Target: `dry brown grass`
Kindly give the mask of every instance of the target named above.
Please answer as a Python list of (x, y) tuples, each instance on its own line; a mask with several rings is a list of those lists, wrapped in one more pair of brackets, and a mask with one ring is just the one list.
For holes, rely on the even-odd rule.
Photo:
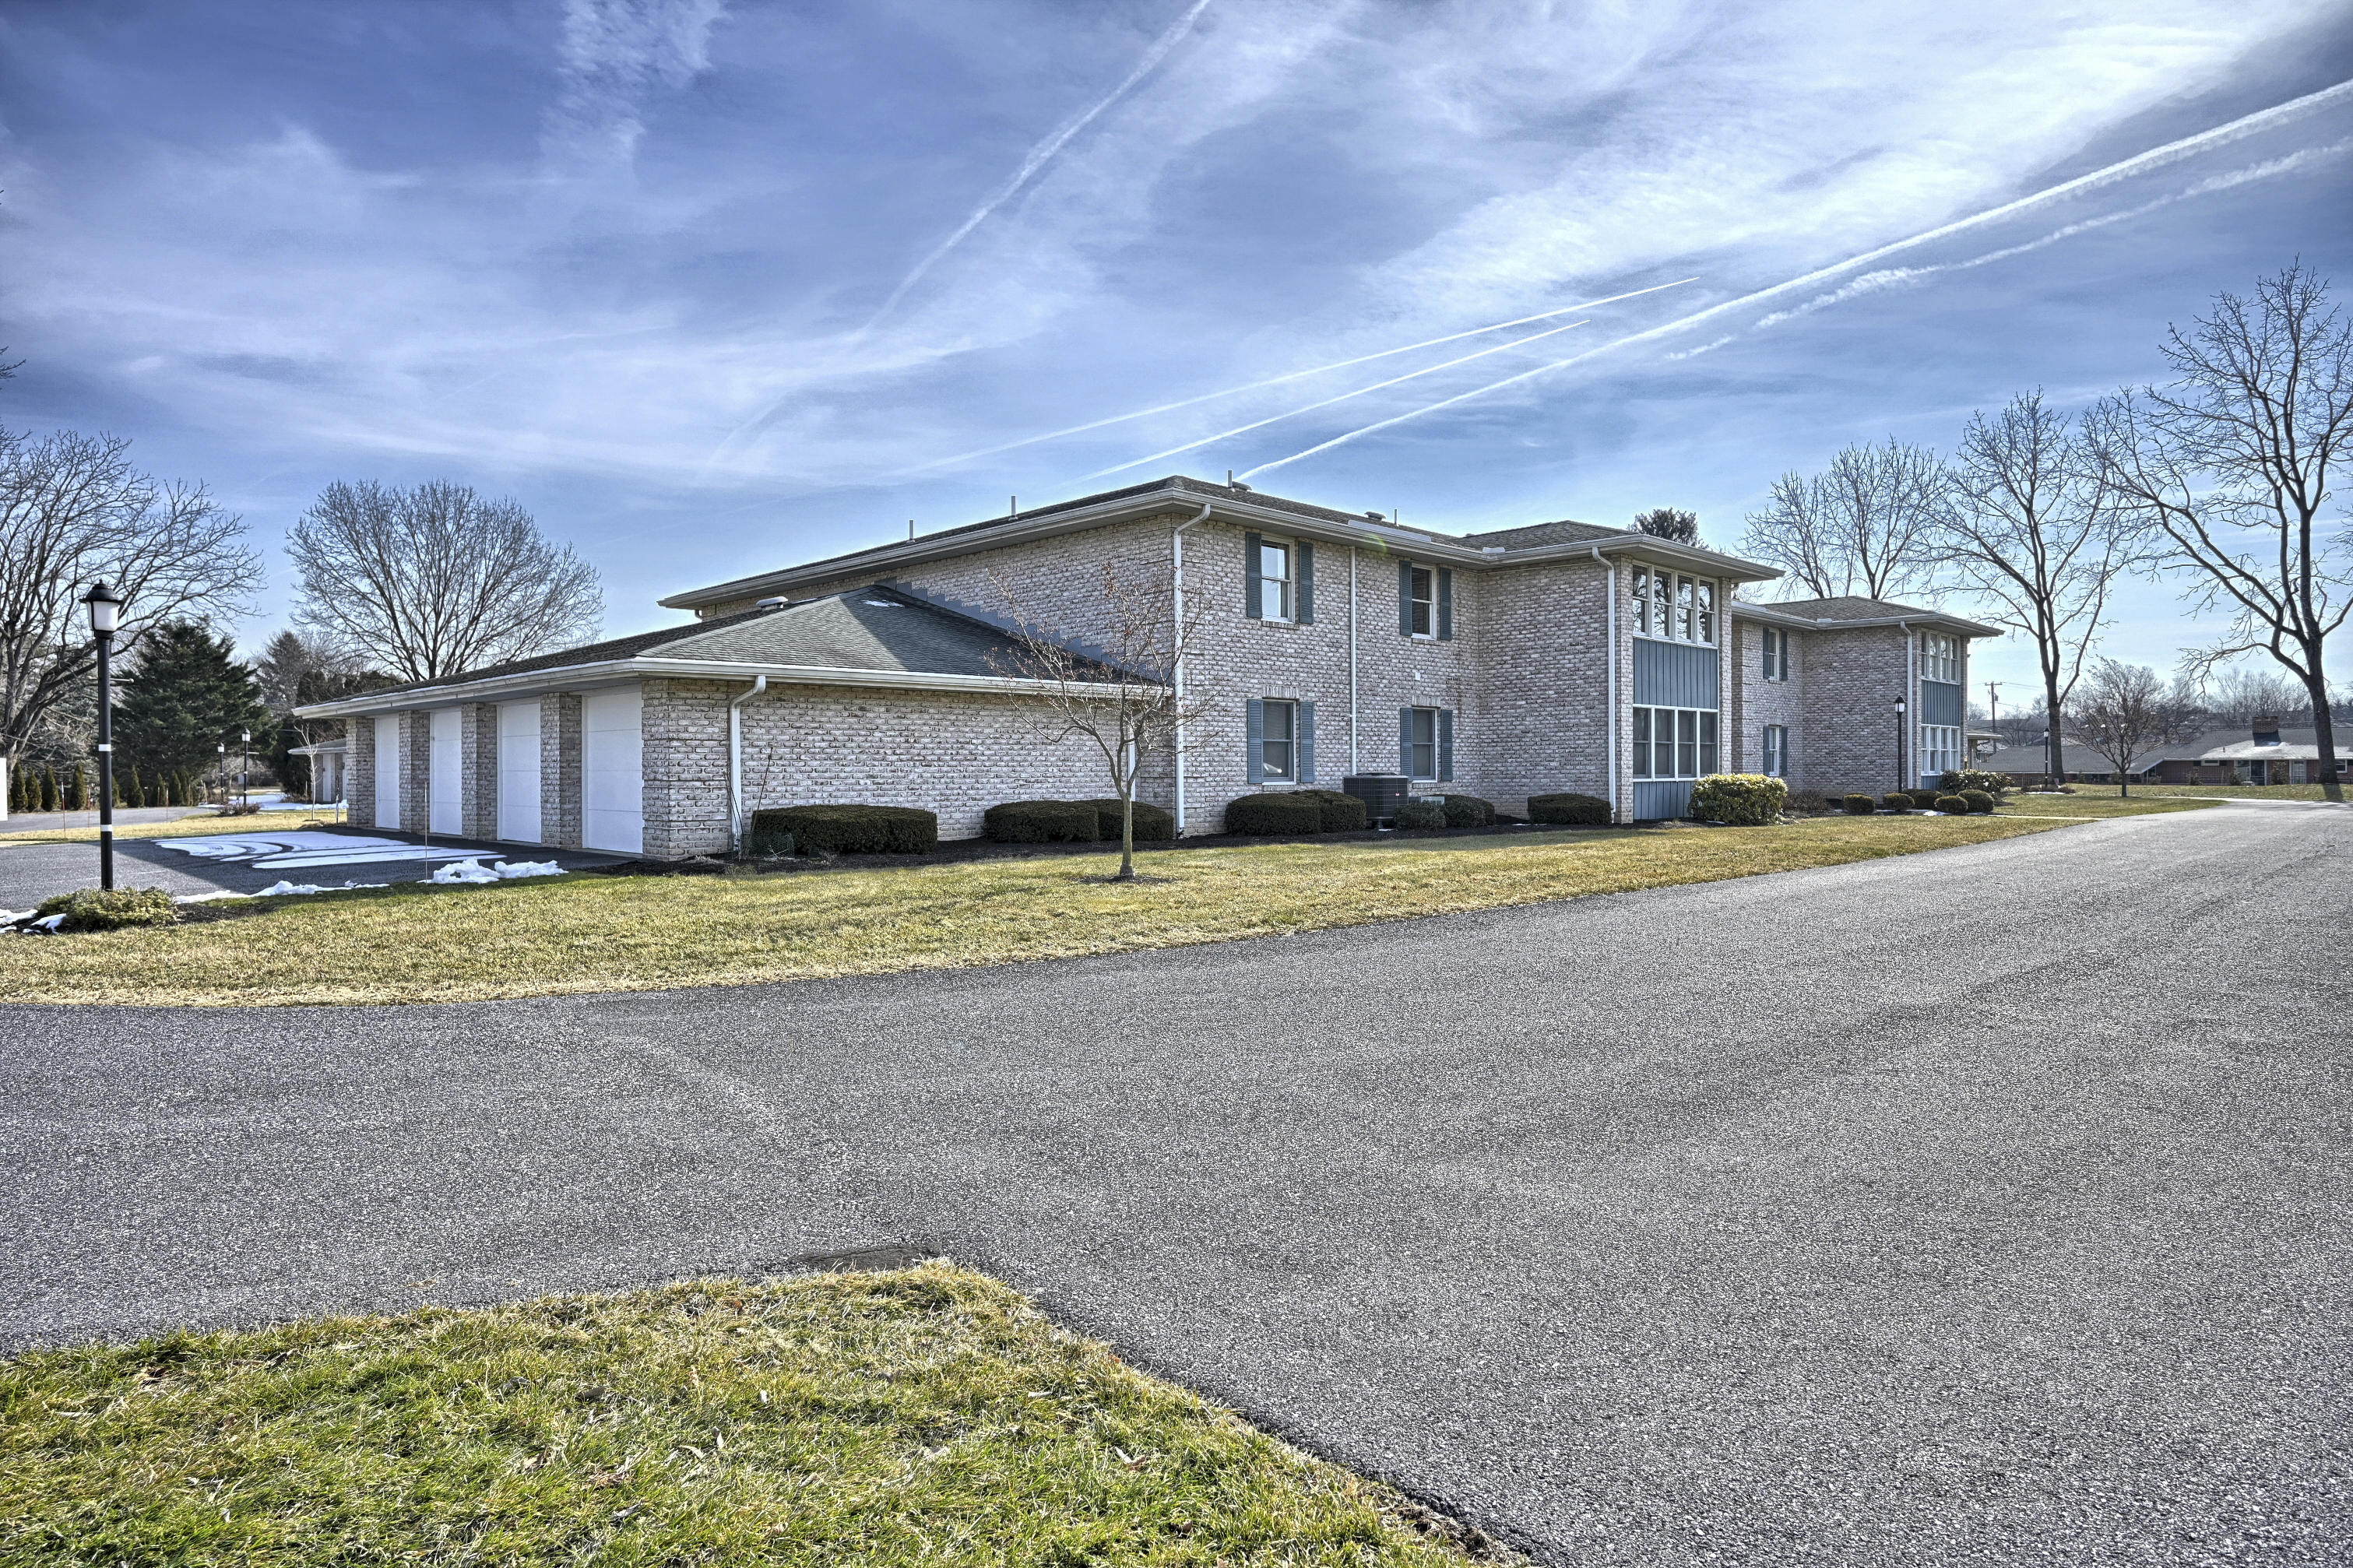
[(979, 965), (1201, 943), (1735, 878), (1918, 852), (2049, 830), (2060, 823), (1993, 817), (1829, 818), (1755, 829), (1593, 830), (1388, 843), (1289, 844), (1156, 852), (1143, 858), (1145, 883), (1107, 883), (1115, 856), (1085, 856), (739, 878), (571, 878), (479, 889), (398, 888), (384, 892), (267, 900), (254, 917), (105, 935), (0, 939), (0, 996), (29, 1001), (217, 1005), (430, 1002), (748, 983)]

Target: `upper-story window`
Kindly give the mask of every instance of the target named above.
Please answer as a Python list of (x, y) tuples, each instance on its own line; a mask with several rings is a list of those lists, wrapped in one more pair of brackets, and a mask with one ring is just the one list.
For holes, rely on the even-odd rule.
[(1633, 596), (1637, 632), (1643, 636), (1713, 646), (1716, 640), (1716, 584), (1712, 580), (1637, 565), (1632, 571)]
[(1791, 661), (1789, 634), (1787, 630), (1767, 627), (1761, 630), (1762, 650), (1762, 679), (1771, 681), (1788, 681), (1791, 677)]
[(1261, 585), (1261, 615), (1264, 619), (1288, 621), (1294, 617), (1294, 584), (1293, 568), (1293, 551), (1288, 544), (1261, 541), (1259, 546), (1259, 574)]
[(1435, 595), (1435, 574), (1432, 568), (1417, 566), (1409, 568), (1409, 636), (1423, 637), (1434, 636), (1436, 599)]
[(1922, 635), (1921, 656), (1921, 679), (1947, 682), (1960, 681), (1961, 639), (1947, 634), (1926, 633)]

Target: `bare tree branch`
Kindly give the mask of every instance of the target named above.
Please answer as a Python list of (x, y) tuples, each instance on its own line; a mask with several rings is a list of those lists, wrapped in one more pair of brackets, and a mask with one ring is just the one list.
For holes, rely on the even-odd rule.
[(511, 500), (482, 500), (468, 487), (433, 480), (406, 490), (372, 482), (332, 484), (290, 531), (287, 547), (301, 574), (295, 622), (408, 680), (430, 680), (589, 639), (602, 619), (601, 592), (594, 568), (541, 535), (531, 514)]
[(1790, 581), (1819, 598), (1854, 595), (1882, 599), (1924, 580), (1934, 560), (1933, 531), (1943, 504), (1947, 477), (1935, 452), (1891, 439), (1882, 447), (1852, 446), (1841, 451), (1825, 471), (1809, 478), (1790, 471), (1775, 483), (1769, 507), (1748, 517), (1744, 552), (1782, 568)]
[(2175, 376), (2166, 386), (2123, 392), (2103, 402), (2086, 420), (2087, 434), (2153, 567), (2189, 578), (2192, 604), (2230, 616), (2226, 634), (2187, 661), (2197, 676), (2240, 653), (2263, 652), (2294, 675), (2310, 695), (2326, 795), (2340, 800), (2324, 647), (2353, 609), (2353, 539), (2348, 539), (2343, 503), (2327, 519), (2331, 470), (2353, 438), (2353, 325), (2327, 302), (2327, 282), (2297, 263), (2259, 282), (2253, 300), (2224, 293), (2188, 333), (2173, 328), (2161, 346)]
[(2167, 723), (2165, 682), (2153, 668), (2101, 658), (2089, 678), (2073, 717), (2078, 731), (2093, 750), (2111, 763), (2121, 795), (2127, 795), (2130, 763), (2150, 746), (2159, 742)]

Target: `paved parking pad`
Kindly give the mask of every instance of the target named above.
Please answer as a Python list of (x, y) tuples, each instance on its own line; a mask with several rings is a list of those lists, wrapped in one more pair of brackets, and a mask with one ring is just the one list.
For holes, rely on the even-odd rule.
[(2340, 931), (2353, 884), (2353, 826), (2341, 812), (2222, 808), (1813, 871), (1283, 939), (1052, 963), (818, 984), (430, 1007), (232, 1012), (23, 1007), (0, 1011), (0, 1333), (18, 1342), (764, 1268), (810, 1252), (919, 1241), (1004, 1273), (1067, 1320), (1317, 1449), (1444, 1502), (1557, 1563), (2344, 1563), (2353, 1533), (2353, 1057)]

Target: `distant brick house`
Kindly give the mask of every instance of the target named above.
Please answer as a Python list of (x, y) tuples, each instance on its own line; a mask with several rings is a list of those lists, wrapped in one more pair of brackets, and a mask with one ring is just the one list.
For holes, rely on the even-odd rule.
[(694, 590), (661, 600), (696, 622), (301, 710), (353, 720), (346, 768), (354, 823), (670, 858), (726, 850), (740, 809), (843, 800), (918, 805), (938, 812), (944, 837), (976, 836), (987, 806), (1008, 799), (1101, 795), (1108, 787), (1091, 746), (1047, 743), (1023, 682), (1009, 678), (997, 575), (1047, 619), (1083, 619), (1103, 562), (1140, 573), (1176, 565), (1210, 607), (1186, 668), (1187, 689), (1212, 704), (1178, 754), (1152, 760), (1140, 788), (1192, 835), (1219, 831), (1224, 804), (1240, 795), (1382, 773), (1519, 809), (1530, 795), (1570, 790), (1603, 797), (1625, 822), (1684, 816), (1694, 780), (1712, 772), (1774, 772), (1799, 788), (1888, 790), (1962, 765), (1968, 645), (1993, 629), (1933, 610), (1850, 597), (1763, 605), (1736, 595), (1778, 574), (1762, 564), (1622, 530), (1565, 521), (1455, 536), (1180, 476)]
[[(2132, 783), (2292, 784), (2327, 782), (2314, 727), (2283, 727), (2276, 718), (2256, 718), (2247, 730), (2214, 730), (2185, 741), (2155, 746), (2129, 759), (2126, 776)], [(1983, 764), (2025, 784), (2047, 777), (2048, 758), (2042, 745), (2004, 748)], [(2116, 783), (2115, 766), (2085, 742), (2070, 738), (2063, 748), (2067, 782)], [(2337, 780), (2353, 784), (2353, 759), (2340, 751), (2335, 761)]]

